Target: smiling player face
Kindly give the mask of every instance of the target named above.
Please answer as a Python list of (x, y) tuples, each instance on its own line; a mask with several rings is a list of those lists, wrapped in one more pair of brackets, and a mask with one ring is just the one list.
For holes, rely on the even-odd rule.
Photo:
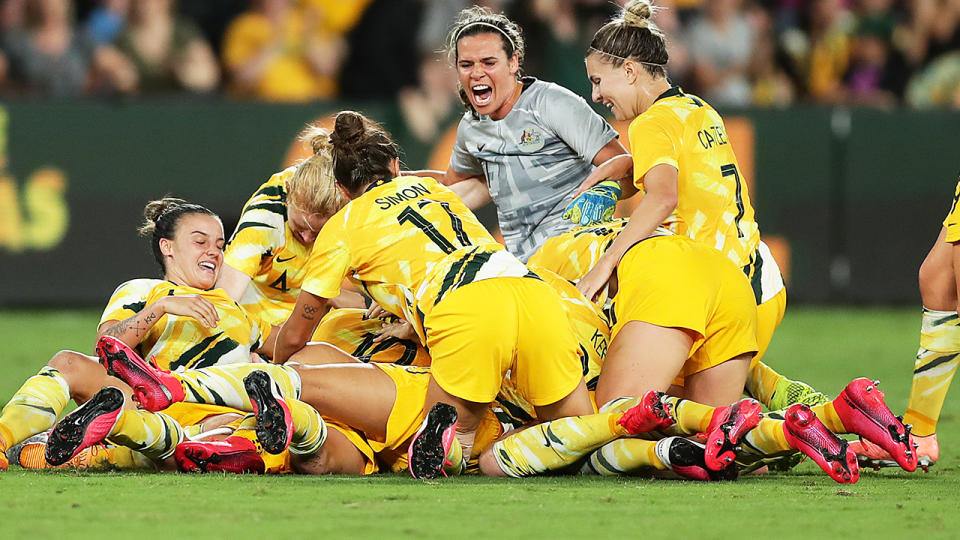
[(611, 63), (601, 60), (601, 55), (595, 53), (588, 56), (585, 61), (587, 73), (592, 87), (592, 101), (604, 104), (618, 120), (631, 120), (642, 112), (637, 105), (638, 99), (638, 92), (636, 86), (623, 66), (615, 66)]
[(204, 214), (187, 214), (180, 218), (176, 226), (173, 239), (160, 239), (160, 248), (165, 258), (165, 279), (177, 284), (204, 290), (211, 289), (215, 284), (223, 262), (223, 250), (225, 241), (222, 224), (218, 218)]
[(496, 120), (503, 118), (510, 110), (518, 95), (520, 84), (516, 77), (519, 67), (518, 54), (508, 57), (504, 49), (502, 37), (495, 33), (482, 33), (461, 38), (457, 44), (457, 69), (460, 83), (467, 95), (475, 111), (481, 115), (487, 115)]

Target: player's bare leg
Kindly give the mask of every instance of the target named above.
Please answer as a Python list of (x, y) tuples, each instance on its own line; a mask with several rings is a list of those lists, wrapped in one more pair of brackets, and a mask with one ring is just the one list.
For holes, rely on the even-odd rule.
[[(625, 324), (609, 346), (596, 391), (596, 403), (606, 403), (614, 399), (627, 396), (640, 396), (649, 390), (666, 391), (682, 368), (687, 359), (694, 340), (688, 332), (680, 329), (662, 327), (640, 321), (632, 321)], [(637, 343), (642, 343), (643, 347), (638, 347)]]

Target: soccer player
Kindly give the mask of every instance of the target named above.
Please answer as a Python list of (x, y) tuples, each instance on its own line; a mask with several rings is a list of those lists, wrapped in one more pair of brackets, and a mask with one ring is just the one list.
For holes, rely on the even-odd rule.
[[(537, 409), (539, 418), (550, 419), (593, 412), (581, 372), (576, 341), (569, 333), (556, 334), (555, 329), (569, 326), (556, 293), (492, 238), (454, 192), (430, 178), (399, 175), (398, 149), (383, 129), (358, 113), (347, 111), (338, 114), (332, 136), (336, 185), (351, 202), (327, 222), (317, 238), (294, 312), (279, 330), (274, 361), (284, 362), (304, 346), (329, 308), (328, 299), (338, 296), (343, 278), (352, 273), (380, 306), (410, 323), (431, 354), (431, 379), (425, 409), (442, 402), (457, 412), (439, 420), (450, 426), (460, 418), (457, 436), (467, 454), (481, 418), (497, 394), (507, 371), (516, 374), (520, 391)], [(440, 444), (438, 425), (427, 424), (412, 444), (434, 453)], [(414, 476), (437, 476), (440, 463), (424, 462), (422, 469), (416, 460), (410, 464)]]
[(501, 14), (495, 14), (484, 8), (474, 7), (461, 11), (448, 36), (447, 55), (454, 61), (459, 78), (460, 96), (467, 110), (460, 121), (448, 171), (419, 171), (414, 174), (431, 176), (454, 188), (472, 210), (492, 201), (496, 204), (501, 231), (508, 250), (524, 262), (545, 239), (571, 228), (570, 218), (577, 224), (586, 224), (612, 217), (614, 207), (624, 188), (628, 196), (636, 192), (627, 174), (623, 174), (623, 189), (617, 181), (604, 182), (572, 203), (574, 191), (595, 167), (613, 159), (630, 163), (629, 154), (617, 138), (617, 132), (580, 97), (559, 85), (522, 76), (524, 44), (520, 26)]
[[(764, 351), (784, 313), (787, 295), (776, 263), (760, 239), (746, 186), (720, 116), (700, 98), (686, 93), (668, 81), (665, 67), (668, 59), (665, 36), (650, 19), (654, 8), (649, 1), (633, 0), (624, 7), (620, 15), (596, 31), (585, 60), (594, 101), (605, 104), (619, 120), (632, 120), (629, 130), (633, 163), (618, 159), (605, 164), (589, 179), (616, 178), (631, 171), (636, 188), (644, 190), (644, 196), (631, 215), (630, 223), (577, 286), (591, 299), (610, 278), (618, 261), (631, 246), (648, 236), (662, 223), (674, 232), (717, 249), (747, 275), (758, 310), (758, 338)], [(813, 391), (808, 386), (785, 379), (757, 361), (759, 355), (753, 358), (749, 391), (777, 410)], [(814, 403), (827, 400), (820, 393), (807, 397)]]
[[(220, 219), (205, 207), (168, 198), (149, 203), (144, 211), (146, 223), (141, 232), (150, 237), (153, 253), (163, 272), (163, 279), (135, 279), (122, 284), (112, 296), (101, 319), (97, 334), (113, 336), (160, 360), (165, 369), (250, 361), (250, 354), (260, 347), (261, 327), (221, 290), (213, 289), (222, 263), (224, 236)], [(0, 449), (6, 449), (33, 435), (50, 429), (70, 399), (87, 405), (104, 386), (113, 386), (122, 390), (105, 394), (102, 401), (86, 408), (116, 417), (108, 430), (113, 439), (125, 440), (147, 456), (159, 460), (169, 456), (176, 441), (183, 437), (182, 425), (219, 425), (236, 417), (223, 415), (237, 412), (222, 407), (210, 406), (180, 408), (147, 418), (127, 404), (130, 390), (122, 381), (109, 376), (94, 358), (70, 351), (62, 351), (16, 392), (0, 414)], [(69, 437), (58, 442), (69, 459), (82, 441)], [(100, 414), (84, 418), (93, 422)]]
[[(919, 350), (915, 360), (911, 390), (903, 422), (912, 425), (920, 465), (925, 470), (936, 463), (939, 457), (939, 449), (936, 432), (937, 424), (945, 398), (960, 361), (960, 320), (958, 316), (958, 284), (960, 280), (960, 213), (958, 202), (960, 198), (960, 181), (958, 181), (951, 207), (935, 242), (922, 264), (919, 273), (919, 285), (923, 308)], [(896, 462), (888, 453), (867, 442), (854, 442), (853, 446), (864, 463), (872, 467), (895, 466)]]

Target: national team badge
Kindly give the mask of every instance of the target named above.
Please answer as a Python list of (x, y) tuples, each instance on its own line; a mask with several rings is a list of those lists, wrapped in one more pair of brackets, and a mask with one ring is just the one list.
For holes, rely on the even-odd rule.
[(535, 127), (527, 127), (522, 132), (518, 144), (519, 149), (525, 152), (536, 152), (543, 148), (544, 144), (544, 138), (542, 133)]

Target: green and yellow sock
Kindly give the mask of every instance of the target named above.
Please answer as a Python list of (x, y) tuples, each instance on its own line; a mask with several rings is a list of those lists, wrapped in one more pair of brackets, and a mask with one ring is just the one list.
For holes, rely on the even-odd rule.
[(305, 455), (313, 454), (321, 448), (327, 437), (327, 428), (326, 424), (318, 412), (311, 406), (294, 398), (287, 398), (286, 401), (291, 413), (294, 429), (289, 449), (292, 454)]
[(904, 423), (913, 425), (913, 434), (920, 436), (934, 435), (945, 398), (960, 361), (960, 320), (957, 313), (923, 309), (920, 345), (916, 358), (910, 395), (904, 417)]
[(161, 460), (170, 456), (179, 442), (185, 438), (181, 425), (165, 413), (155, 413), (146, 411), (125, 409), (120, 415), (116, 424), (107, 438), (113, 443), (133, 449), (152, 459)]
[(597, 448), (628, 433), (616, 423), (623, 413), (600, 413), (592, 415), (562, 418), (534, 426), (509, 436), (495, 443), (492, 450), (500, 468), (507, 475), (513, 477), (523, 477), (560, 469), (576, 462)]
[(249, 412), (253, 410), (242, 380), (253, 371), (266, 371), (279, 386), (285, 397), (299, 398), (301, 389), (300, 375), (292, 368), (273, 364), (252, 363), (250, 364), (232, 364), (171, 373), (181, 382), (185, 392), (185, 402), (221, 405)]
[(29, 378), (14, 395), (4, 408), (0, 414), (0, 449), (4, 450), (17, 444), (31, 436), (51, 429), (71, 398), (69, 385), (58, 370), (45, 365), (36, 375)]
[(668, 467), (660, 460), (655, 451), (657, 441), (629, 438), (615, 440), (606, 444), (592, 453), (589, 459), (581, 470), (581, 474), (596, 474), (608, 476), (632, 474), (653, 470), (664, 470)]

